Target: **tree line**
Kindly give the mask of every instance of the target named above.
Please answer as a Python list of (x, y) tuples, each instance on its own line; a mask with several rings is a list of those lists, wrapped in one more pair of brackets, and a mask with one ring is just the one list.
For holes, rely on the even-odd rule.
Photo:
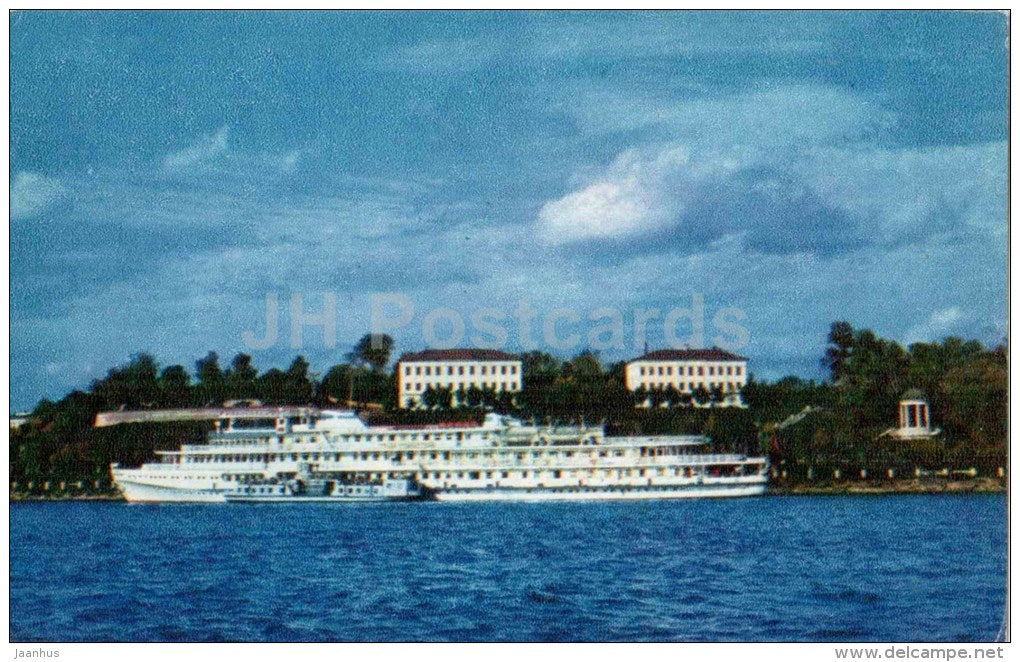
[[(918, 343), (905, 347), (842, 321), (832, 324), (822, 361), (830, 379), (819, 382), (789, 376), (769, 383), (750, 376), (740, 395), (747, 408), (716, 408), (726, 395), (717, 389), (683, 393), (670, 388), (631, 392), (625, 386), (625, 362), (604, 365), (597, 354), (588, 350), (566, 360), (538, 350), (522, 354), (522, 391), (514, 395), (487, 389), (428, 389), (423, 395), (424, 412), (399, 409), (395, 373), (388, 370), (394, 342), (387, 336), (363, 336), (344, 362), (330, 367), (321, 377), (311, 371), (307, 359), (298, 355), (286, 369), (272, 368), (259, 372), (248, 354), (238, 354), (224, 366), (214, 351), (195, 362), (193, 374), (180, 364), (161, 368), (154, 356), (140, 353), (93, 382), (87, 390), (73, 392), (56, 402), (43, 400), (35, 408), (28, 423), (12, 433), (10, 478), (20, 484), (74, 480), (108, 489), (110, 462), (135, 465), (150, 459), (154, 450), (173, 450), (182, 442), (200, 442), (210, 427), (205, 422), (92, 428), (96, 412), (121, 409), (216, 406), (231, 400), (257, 400), (269, 405), (365, 406), (373, 402), (384, 410), (367, 412), (374, 420), (394, 423), (479, 418), (486, 410), (506, 413), (537, 422), (573, 422), (604, 423), (611, 434), (708, 434), (717, 449), (768, 454), (793, 475), (803, 475), (811, 468), (863, 466), (1001, 466), (1005, 464), (1008, 368), (1006, 347), (986, 348), (980, 342), (949, 338), (937, 343)], [(933, 420), (944, 429), (934, 440), (899, 442), (879, 435), (896, 424), (898, 397), (911, 386), (923, 389), (929, 398)]]

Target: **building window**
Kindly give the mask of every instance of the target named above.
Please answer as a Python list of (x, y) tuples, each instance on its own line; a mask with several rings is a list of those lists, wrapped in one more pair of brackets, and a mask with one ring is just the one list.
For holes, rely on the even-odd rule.
[(411, 366), (406, 366), (405, 368), (405, 372), (404, 374), (408, 376), (411, 374)]
[(645, 369), (643, 366), (639, 368), (639, 372), (640, 376), (644, 376), (645, 374)]
[(430, 366), (426, 366), (425, 369), (425, 374), (426, 376), (430, 376), (431, 374), (431, 368)]
[(475, 366), (469, 366), (469, 375), (474, 375), (475, 373)]
[(458, 375), (464, 375), (464, 367), (462, 366), (458, 366)]
[(672, 366), (668, 366), (666, 370), (666, 374), (670, 376), (672, 376), (673, 372), (673, 368)]
[(704, 376), (704, 368), (703, 366), (699, 366), (698, 369), (698, 376)]

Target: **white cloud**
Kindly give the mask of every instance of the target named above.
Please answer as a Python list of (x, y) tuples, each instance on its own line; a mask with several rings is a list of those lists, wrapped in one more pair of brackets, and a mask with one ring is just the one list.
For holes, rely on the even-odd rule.
[(618, 156), (602, 177), (563, 197), (545, 203), (541, 209), (535, 231), (544, 243), (559, 244), (589, 239), (620, 239), (658, 230), (673, 224), (697, 188), (705, 182), (736, 170), (743, 161), (741, 157), (707, 154), (695, 160), (683, 146), (668, 145), (644, 150), (628, 150)]
[(186, 148), (168, 155), (164, 158), (164, 167), (169, 170), (180, 170), (201, 163), (224, 153), (228, 150), (228, 143), (229, 127), (225, 126), (215, 133), (200, 137), (198, 141)]
[(10, 188), (10, 216), (12, 220), (19, 220), (34, 217), (61, 200), (66, 195), (67, 190), (59, 180), (39, 174), (28, 172), (19, 172)]
[(905, 335), (905, 341), (909, 343), (938, 341), (953, 333), (967, 318), (958, 306), (952, 306), (932, 313), (927, 320), (911, 328)]

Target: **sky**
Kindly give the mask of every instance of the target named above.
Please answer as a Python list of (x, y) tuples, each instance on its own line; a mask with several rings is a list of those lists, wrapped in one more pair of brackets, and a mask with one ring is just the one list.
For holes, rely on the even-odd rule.
[[(608, 363), (668, 344), (721, 344), (749, 357), (749, 370), (761, 378), (825, 376), (819, 362), (830, 322), (844, 319), (905, 344), (957, 335), (995, 345), (1007, 334), (1007, 17), (1001, 13), (929, 12), (662, 12), (614, 13), (312, 12), (11, 12), (10, 143), (11, 409), (24, 409), (88, 384), (140, 351), (189, 368), (210, 349), (226, 364), (236, 352), (250, 352), (259, 368), (285, 367), (298, 352), (321, 374), (371, 328), (392, 333), (398, 353), (458, 340), (457, 318), (466, 322), (461, 345), (496, 343), (511, 351), (544, 348), (565, 356), (594, 347)], [(310, 324), (294, 349), (289, 308), (296, 293), (307, 315), (336, 304), (335, 341)], [(245, 342), (267, 334), (267, 299), (279, 301), (277, 343)], [(597, 335), (602, 319), (622, 323), (622, 337)], [(387, 329), (372, 323), (372, 301), (400, 302), (381, 309)], [(533, 330), (520, 329), (520, 306), (535, 310)], [(662, 313), (640, 333), (633, 320), (653, 309)], [(485, 312), (505, 331), (486, 334), (477, 317)], [(730, 321), (730, 333), (716, 333), (720, 314)]]

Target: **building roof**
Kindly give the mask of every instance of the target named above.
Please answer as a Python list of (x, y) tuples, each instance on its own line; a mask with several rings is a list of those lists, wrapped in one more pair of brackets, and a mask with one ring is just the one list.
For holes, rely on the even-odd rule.
[(747, 361), (747, 358), (721, 349), (717, 347), (706, 349), (668, 349), (654, 350), (632, 360), (630, 362), (643, 361)]
[(520, 360), (517, 356), (497, 350), (487, 349), (428, 349), (417, 352), (404, 353), (397, 362), (440, 362), (463, 361), (513, 361)]
[(910, 388), (902, 394), (900, 401), (913, 400), (920, 400), (924, 401), (927, 399), (923, 391), (917, 388)]

